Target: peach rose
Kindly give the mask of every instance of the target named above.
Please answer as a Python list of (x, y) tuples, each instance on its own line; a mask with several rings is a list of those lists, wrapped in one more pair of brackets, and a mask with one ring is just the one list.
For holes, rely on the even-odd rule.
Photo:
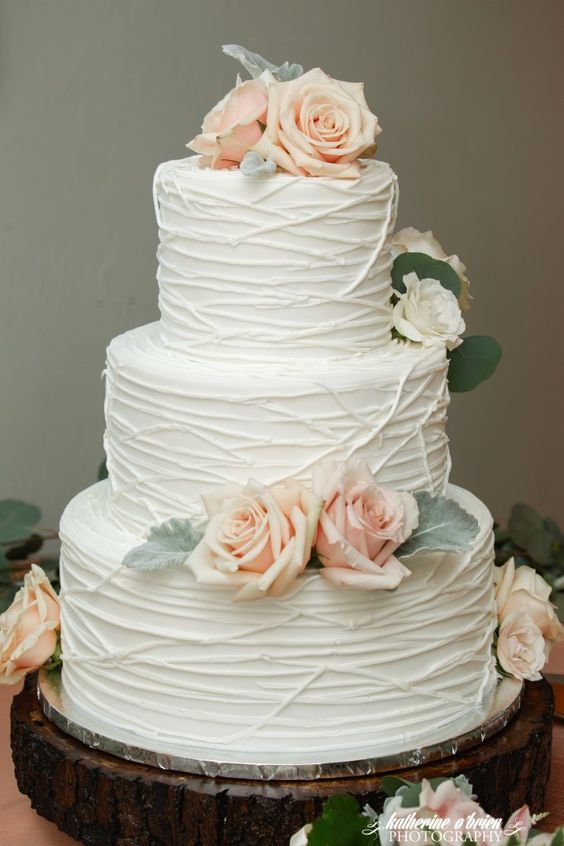
[(323, 502), (316, 495), (298, 486), (289, 486), (270, 489), (252, 479), (243, 489), (228, 486), (203, 497), (209, 520), (204, 537), (189, 559), (189, 564), (198, 582), (240, 587), (233, 598), (237, 601), (257, 598), (268, 594), (279, 596), (285, 593), (308, 564)]
[(547, 643), (547, 656), (554, 642), (564, 639), (564, 629), (557, 616), (554, 607), (550, 601), (551, 587), (533, 568), (524, 565), (517, 568), (512, 557), (503, 566), (495, 568), (495, 590), (498, 618), (501, 624), (509, 615), (519, 612), (527, 614), (538, 627)]
[(294, 80), (286, 82), (268, 81), (268, 110), (265, 133), (253, 148), (266, 159), (271, 158), (283, 169), (295, 175), (346, 177), (355, 178), (359, 176), (360, 168), (357, 158), (374, 146), (375, 139), (380, 130), (377, 117), (369, 110), (363, 92), (363, 84), (338, 81), (333, 79), (317, 67)]
[(57, 632), (60, 626), (60, 610), (58, 597), (43, 570), (33, 563), (30, 571), (25, 576), (23, 585), (16, 595), (12, 604), (0, 617), (0, 684), (14, 684), (29, 672), (39, 669), (55, 651), (57, 642)]
[(523, 679), (534, 681), (541, 679), (540, 673), (546, 661), (545, 642), (541, 630), (528, 614), (520, 611), (512, 613), (506, 616), (500, 626), (497, 645), (497, 657), (502, 668), (509, 674), (518, 679)]
[(318, 464), (313, 471), (313, 491), (325, 500), (321, 514), (315, 547), (323, 567), (319, 572), (333, 584), (363, 589), (393, 589), (411, 572), (392, 554), (409, 537), (418, 524), (419, 514), (416, 500), (410, 493), (393, 491), (378, 485), (366, 463), (358, 460), (336, 463), (331, 461)]
[(493, 822), (493, 818), (486, 814), (473, 798), (466, 793), (451, 780), (443, 782), (434, 790), (429, 782), (424, 779), (419, 799), (419, 816), (424, 815), (429, 811), (431, 816), (438, 816), (450, 824), (440, 829), (442, 836), (448, 831), (453, 835), (444, 839), (448, 842), (456, 842), (460, 837), (461, 830), (467, 833), (471, 839), (480, 842), (480, 829), (473, 831), (470, 819), (486, 819)]
[(238, 83), (205, 117), (202, 126), (202, 133), (190, 141), (187, 146), (203, 156), (202, 165), (217, 169), (229, 168), (238, 165), (247, 153), (259, 140), (263, 131), (261, 126), (266, 120), (268, 102), (265, 84), (259, 78)]

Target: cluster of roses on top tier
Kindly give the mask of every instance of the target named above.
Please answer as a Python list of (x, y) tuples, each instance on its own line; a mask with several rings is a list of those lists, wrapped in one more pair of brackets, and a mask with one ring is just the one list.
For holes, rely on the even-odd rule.
[(202, 165), (216, 169), (238, 168), (243, 161), (251, 173), (253, 166), (257, 173), (271, 172), (277, 168), (294, 175), (354, 178), (360, 174), (359, 156), (374, 154), (376, 137), (380, 131), (377, 118), (369, 109), (364, 96), (363, 84), (337, 81), (318, 68), (305, 73), (299, 65), (277, 67), (243, 48), (232, 45), (223, 50), (238, 59), (257, 78), (245, 81), (238, 78), (237, 85), (204, 118), (202, 130), (187, 146), (203, 156)]

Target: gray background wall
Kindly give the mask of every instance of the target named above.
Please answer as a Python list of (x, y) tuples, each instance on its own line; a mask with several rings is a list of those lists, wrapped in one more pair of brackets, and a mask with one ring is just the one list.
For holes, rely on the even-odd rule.
[(449, 419), (455, 481), (476, 491), (502, 519), (513, 501), (525, 499), (564, 521), (562, 486), (563, 409), (562, 402), (563, 331), (562, 254), (563, 140), (560, 51), (564, 4), (558, 0), (285, 0), (4, 0), (0, 1), (0, 496), (16, 496), (42, 504), (48, 522), (54, 524), (67, 499), (93, 481), (102, 455), (104, 349), (111, 336), (157, 317), (155, 271), (156, 230), (151, 199), (151, 176), (158, 161), (184, 156), (184, 144), (197, 130), (204, 114), (231, 86), (237, 67), (219, 52), (223, 42), (240, 42), (279, 62), (287, 58), (311, 67), (319, 65), (338, 78), (365, 81), (368, 98), (383, 127), (379, 155), (395, 167), (401, 182), (400, 224), (433, 229), (447, 250), (459, 253), (468, 266), (475, 300), (467, 322), (470, 332), (493, 334), (502, 341), (506, 356), (495, 378), (471, 394), (454, 396)]

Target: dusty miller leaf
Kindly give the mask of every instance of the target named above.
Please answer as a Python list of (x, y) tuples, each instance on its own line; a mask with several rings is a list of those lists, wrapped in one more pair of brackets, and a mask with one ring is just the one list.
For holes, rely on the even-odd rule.
[(463, 552), (469, 549), (479, 530), (479, 524), (475, 517), (467, 512), (455, 500), (442, 496), (434, 496), (424, 491), (415, 494), (419, 509), (419, 525), (409, 538), (403, 543), (395, 553), (397, 557), (404, 558), (412, 555), (421, 550), (450, 550)]
[(260, 54), (252, 52), (240, 45), (232, 44), (222, 46), (224, 53), (240, 62), (252, 78), (257, 78), (266, 70), (270, 70), (277, 80), (282, 81), (289, 81), (297, 78), (303, 74), (303, 67), (296, 63), (291, 64), (287, 61), (278, 66), (264, 59)]
[(124, 566), (144, 572), (158, 570), (170, 567), (178, 567), (184, 564), (189, 554), (198, 544), (204, 534), (194, 528), (188, 519), (173, 518), (157, 526), (152, 527), (145, 543), (130, 550), (125, 556), (122, 562)]
[(249, 150), (245, 155), (241, 162), (240, 167), (241, 172), (246, 176), (263, 176), (272, 175), (276, 170), (276, 163), (271, 159), (265, 160), (257, 151)]

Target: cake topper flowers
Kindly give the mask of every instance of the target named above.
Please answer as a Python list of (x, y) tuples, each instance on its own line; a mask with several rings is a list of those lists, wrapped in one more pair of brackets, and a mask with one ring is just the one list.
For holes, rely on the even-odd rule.
[(217, 169), (240, 167), (243, 173), (250, 175), (267, 175), (277, 168), (297, 176), (329, 176), (341, 178), (357, 178), (360, 173), (359, 157), (374, 155), (376, 137), (380, 131), (377, 117), (371, 112), (366, 102), (362, 84), (334, 80), (318, 67), (304, 74), (300, 65), (286, 63), (278, 67), (238, 45), (225, 45), (224, 52), (240, 61), (254, 78), (244, 82), (239, 78), (235, 87), (204, 118), (202, 132), (186, 145), (202, 156), (201, 166)]

